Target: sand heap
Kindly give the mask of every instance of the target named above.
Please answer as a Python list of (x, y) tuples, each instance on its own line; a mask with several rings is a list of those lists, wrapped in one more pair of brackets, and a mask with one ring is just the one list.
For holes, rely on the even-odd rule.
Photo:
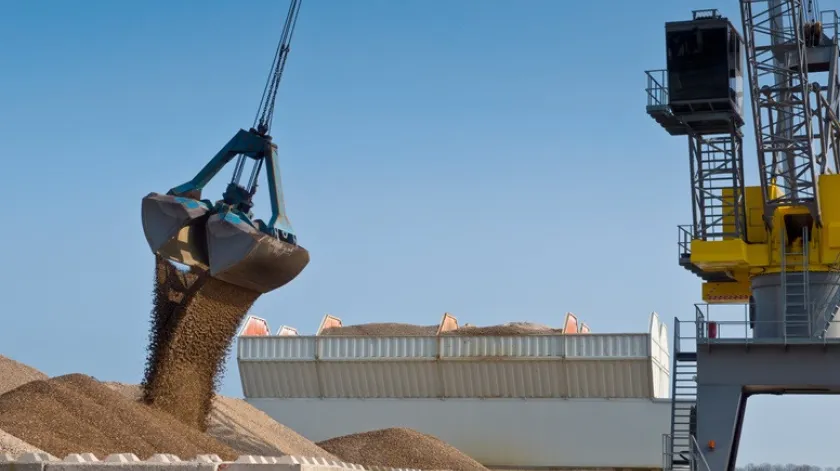
[(43, 451), (33, 446), (2, 430), (0, 430), (0, 454), (4, 453), (8, 453), (14, 456), (19, 456), (26, 453), (40, 452)]
[(154, 305), (146, 371), (143, 383), (143, 401), (172, 415), (193, 428), (203, 431), (207, 429), (207, 419), (211, 409), (214, 393), (223, 374), (224, 363), (239, 325), (247, 312), (259, 296), (257, 292), (238, 287), (204, 274), (182, 272), (157, 255), (155, 274)]
[(0, 355), (0, 394), (3, 394), (22, 385), (32, 381), (47, 379), (47, 375), (35, 369), (4, 356)]
[(318, 443), (320, 447), (332, 453), (347, 462), (370, 466), (382, 466), (398, 468), (410, 468), (430, 470), (475, 471), (488, 471), (485, 467), (465, 454), (435, 437), (405, 428), (390, 428), (386, 429), (348, 435), (334, 438)]
[[(208, 421), (208, 434), (242, 454), (273, 456), (285, 454), (299, 456), (324, 458), (338, 461), (336, 457), (320, 448), (314, 443), (287, 427), (274, 421), (271, 417), (242, 400), (223, 396), (215, 396)], [(131, 400), (139, 400), (142, 395), (140, 386), (117, 383), (105, 383)]]
[(209, 436), (189, 427), (167, 414), (126, 398), (119, 393), (88, 376), (77, 374), (71, 374), (50, 379), (31, 382), (0, 396), (0, 428), (32, 445), (56, 456), (88, 452), (103, 456), (113, 453), (133, 453), (144, 459), (156, 453), (171, 453), (184, 457), (207, 453), (217, 454), (226, 459), (234, 459), (240, 453)]
[(504, 324), (489, 326), (465, 326), (443, 333), (443, 335), (482, 336), (517, 335), (561, 334), (563, 329), (556, 329), (546, 325), (539, 324), (528, 322), (510, 322)]
[(368, 324), (362, 324), (328, 328), (323, 330), (319, 335), (326, 336), (432, 336), (436, 335), (438, 329), (438, 325), (429, 326), (425, 326), (401, 323), (370, 323)]

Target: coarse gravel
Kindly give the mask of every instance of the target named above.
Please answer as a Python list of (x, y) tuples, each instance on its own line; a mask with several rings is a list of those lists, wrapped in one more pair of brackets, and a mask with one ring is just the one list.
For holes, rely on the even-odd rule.
[(436, 335), (439, 325), (426, 326), (402, 323), (368, 323), (366, 324), (350, 325), (325, 329), (319, 334), (322, 336), (432, 336)]
[(510, 323), (488, 326), (465, 326), (449, 331), (442, 333), (442, 335), (469, 336), (493, 336), (516, 335), (532, 335), (561, 334), (563, 329), (550, 327), (546, 325), (529, 322), (510, 322)]
[(384, 429), (342, 436), (319, 442), (320, 447), (337, 456), (346, 462), (370, 466), (381, 466), (399, 468), (410, 468), (430, 470), (475, 471), (488, 471), (485, 467), (459, 450), (435, 437), (408, 428), (388, 428)]
[(225, 459), (235, 459), (239, 454), (232, 448), (203, 433), (189, 427), (167, 414), (127, 398), (89, 376), (78, 374), (71, 374), (49, 379), (30, 382), (0, 396), (0, 429), (54, 456), (65, 456), (72, 453), (93, 453), (99, 457), (114, 453), (134, 453), (143, 460), (157, 453), (171, 453), (183, 457), (192, 457), (201, 454), (216, 454)]
[[(267, 456), (288, 455), (323, 458), (337, 461), (338, 458), (322, 449), (314, 443), (291, 429), (279, 423), (263, 412), (240, 399), (217, 395), (213, 400), (213, 405), (209, 417), (207, 434), (226, 444), (242, 454), (263, 455)], [(132, 400), (139, 400), (142, 394), (140, 386), (111, 382), (105, 384)]]
[(149, 405), (172, 415), (191, 427), (201, 431), (207, 430), (209, 413), (212, 407), (212, 399), (224, 372), (224, 363), (240, 323), (258, 297), (259, 293), (233, 285), (204, 274), (189, 287), (180, 302), (174, 306), (170, 303), (161, 303), (165, 289), (161, 288), (160, 263), (156, 268), (155, 304), (152, 337), (149, 347), (149, 362), (144, 380), (144, 402)]
[(36, 369), (16, 361), (4, 356), (0, 355), (0, 395), (32, 381), (47, 379), (47, 375)]

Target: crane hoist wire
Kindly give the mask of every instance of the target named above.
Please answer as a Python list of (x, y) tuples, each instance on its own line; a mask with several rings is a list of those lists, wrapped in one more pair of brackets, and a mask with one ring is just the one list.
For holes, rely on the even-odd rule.
[(818, 0), (807, 0), (807, 16), (806, 18), (809, 22), (814, 23), (820, 21), (820, 15), (819, 4)]
[[(273, 61), (262, 95), (252, 127), (260, 135), (270, 137), (270, 132), (273, 119), (277, 93), (290, 49), (290, 45), (300, 10), (301, 0), (291, 0), (281, 35), (275, 52)], [(256, 191), (258, 178), (264, 162), (261, 158), (253, 165), (248, 181), (247, 190), (252, 196)], [(231, 181), (236, 184), (240, 181), (245, 164), (246, 159), (245, 155), (238, 155)]]
[(256, 117), (254, 121), (254, 127), (262, 134), (269, 134), (273, 118), (276, 97), (289, 51), (300, 8), (301, 0), (291, 0), (285, 23), (283, 29), (275, 54), (270, 73), (267, 79)]

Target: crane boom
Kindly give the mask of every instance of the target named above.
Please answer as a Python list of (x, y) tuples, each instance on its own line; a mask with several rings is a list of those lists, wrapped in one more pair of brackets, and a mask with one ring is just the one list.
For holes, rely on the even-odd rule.
[(740, 0), (741, 7), (756, 146), (758, 157), (760, 183), (763, 190), (763, 220), (770, 230), (773, 226), (773, 215), (776, 209), (785, 206), (794, 206), (807, 208), (816, 225), (821, 226), (819, 195), (817, 188), (817, 176), (825, 172), (825, 161), (818, 162), (814, 150), (814, 112), (810, 106), (809, 61), (805, 38), (805, 9), (802, 0), (769, 0), (763, 9), (754, 1)]

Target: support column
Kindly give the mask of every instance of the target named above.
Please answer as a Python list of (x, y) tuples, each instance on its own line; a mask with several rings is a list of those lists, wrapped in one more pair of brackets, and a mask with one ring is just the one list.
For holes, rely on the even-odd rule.
[[(732, 471), (734, 468), (746, 398), (741, 385), (706, 385), (698, 384), (697, 397), (697, 441), (700, 447), (699, 451), (704, 457), (709, 466), (709, 471)], [(716, 444), (713, 450), (708, 447), (710, 440)], [(700, 462), (697, 469), (704, 470), (704, 464)]]

